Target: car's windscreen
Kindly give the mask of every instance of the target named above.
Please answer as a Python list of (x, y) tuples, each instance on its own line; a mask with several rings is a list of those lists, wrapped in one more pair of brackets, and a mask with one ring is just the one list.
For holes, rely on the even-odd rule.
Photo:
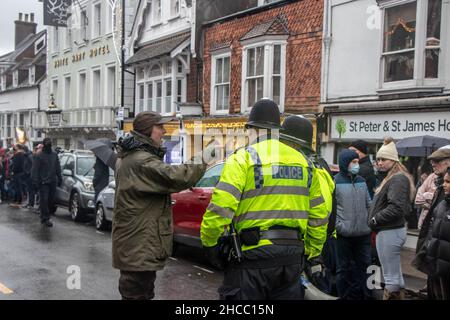
[(77, 175), (88, 176), (93, 176), (94, 174), (95, 157), (80, 157), (78, 158), (77, 159)]
[(199, 181), (196, 185), (196, 187), (215, 187), (219, 180), (224, 166), (223, 162), (222, 164), (217, 165), (208, 169), (204, 175)]

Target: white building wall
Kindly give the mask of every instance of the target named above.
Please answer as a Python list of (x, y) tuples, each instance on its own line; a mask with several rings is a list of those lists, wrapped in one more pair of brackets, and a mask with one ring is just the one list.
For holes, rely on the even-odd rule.
[[(171, 2), (170, 0), (161, 0), (162, 8), (162, 17), (160, 21), (156, 23), (153, 20), (153, 11), (150, 17), (146, 16), (142, 22), (144, 23), (144, 31), (138, 45), (145, 45), (146, 43), (154, 41), (160, 38), (162, 39), (174, 34), (181, 33), (184, 31), (189, 31), (191, 27), (191, 21), (189, 21), (190, 14), (190, 10), (194, 10), (192, 8), (188, 8), (185, 6), (181, 6), (179, 16), (175, 17), (171, 16), (170, 8)], [(185, 1), (179, 1), (183, 3)]]
[(16, 90), (8, 92), (2, 92), (0, 95), (0, 112), (19, 112), (32, 109), (37, 110), (38, 94), (38, 89), (35, 87), (20, 90)]
[[(331, 44), (330, 48), (328, 78), (321, 81), (327, 81), (328, 86), (327, 95), (327, 102), (343, 100), (363, 100), (378, 99), (377, 91), (380, 87), (379, 77), (382, 36), (382, 20), (381, 13), (375, 0), (331, 0)], [(442, 73), (440, 77), (445, 92), (450, 92), (450, 2), (443, 1), (442, 19), (441, 52)]]

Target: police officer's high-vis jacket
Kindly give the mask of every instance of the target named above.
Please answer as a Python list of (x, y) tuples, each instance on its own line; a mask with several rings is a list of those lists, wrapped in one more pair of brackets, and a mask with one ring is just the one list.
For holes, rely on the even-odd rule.
[[(275, 139), (260, 141), (237, 151), (227, 159), (219, 181), (212, 195), (211, 202), (204, 215), (201, 227), (201, 238), (203, 246), (210, 247), (216, 245), (219, 237), (223, 234), (225, 228), (233, 221), (238, 232), (248, 228), (257, 227), (264, 231), (275, 225), (297, 228), (304, 237), (305, 249), (305, 254), (310, 258), (317, 256), (321, 253), (326, 237), (328, 214), (327, 206), (321, 194), (320, 182), (311, 163), (299, 152)], [(272, 244), (271, 240), (263, 239), (255, 246), (242, 246), (243, 251), (250, 250), (254, 248)]]
[[(320, 182), (319, 184), (321, 188), (321, 194), (325, 202), (328, 213), (329, 218), (331, 214), (333, 209), (333, 193), (335, 189), (335, 185), (333, 177), (330, 175), (326, 169), (322, 167), (320, 163), (313, 161), (313, 164), (315, 168), (315, 172), (317, 175)], [(336, 239), (336, 232), (333, 224), (332, 234)]]

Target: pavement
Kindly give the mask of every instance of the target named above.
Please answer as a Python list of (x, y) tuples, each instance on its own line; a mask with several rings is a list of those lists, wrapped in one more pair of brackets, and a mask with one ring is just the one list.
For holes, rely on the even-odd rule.
[(415, 256), (415, 251), (409, 248), (405, 248), (401, 251), (401, 255), (402, 271), (404, 276), (406, 288), (415, 291), (417, 291), (425, 287), (427, 279), (427, 275), (419, 271), (411, 265), (411, 263)]

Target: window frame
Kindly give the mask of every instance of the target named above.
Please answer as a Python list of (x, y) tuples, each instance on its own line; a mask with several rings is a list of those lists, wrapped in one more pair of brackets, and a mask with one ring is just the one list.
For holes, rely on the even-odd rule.
[[(72, 79), (70, 72), (69, 74), (65, 74), (63, 78), (64, 80), (64, 88), (63, 86), (64, 94), (64, 102), (61, 109), (65, 110), (70, 109), (71, 109), (71, 101), (72, 97), (71, 93)], [(67, 80), (69, 85), (68, 91), (67, 88)]]
[[(224, 115), (229, 114), (231, 105), (231, 71), (232, 67), (231, 60), (231, 50), (227, 50), (223, 52), (217, 52), (211, 55), (211, 79), (210, 83), (211, 87), (210, 102), (210, 111), (211, 115)], [(217, 66), (217, 61), (225, 58), (229, 58), (230, 63), (229, 64), (229, 79), (228, 83), (229, 89), (229, 104), (228, 109), (224, 110), (217, 110), (216, 99), (216, 90), (217, 82), (216, 84)], [(227, 84), (222, 82), (220, 85), (225, 85)]]
[[(443, 0), (441, 3), (441, 25), (440, 36), (439, 53), (438, 78), (425, 78), (426, 66), (426, 40), (428, 12), (428, 0), (387, 0), (380, 2), (381, 18), (381, 26), (379, 50), (380, 54), (379, 63), (378, 90), (378, 94), (389, 94), (406, 92), (425, 91), (441, 91), (444, 86), (446, 56), (447, 38), (449, 34), (448, 25), (450, 18), (447, 16), (446, 7)], [(384, 39), (386, 16), (386, 10), (392, 8), (410, 3), (416, 2), (416, 25), (414, 55), (414, 72), (413, 79), (385, 82), (385, 66)], [(403, 50), (397, 51), (402, 52)]]
[[(59, 105), (59, 77), (57, 76), (55, 76), (51, 78), (51, 83), (50, 94), (53, 94), (54, 102), (58, 107)], [(56, 84), (56, 89), (55, 86), (55, 82)]]
[[(93, 66), (91, 69), (91, 78), (92, 80), (90, 86), (91, 92), (90, 97), (91, 95), (91, 100), (90, 102), (91, 108), (97, 108), (101, 107), (103, 102), (102, 89), (102, 70), (101, 66)], [(98, 83), (98, 105), (95, 105), (96, 99), (94, 95), (95, 93), (96, 95), (95, 84), (95, 73), (99, 72)]]
[(273, 36), (251, 39), (242, 43), (243, 44), (242, 53), (242, 63), (241, 86), (241, 113), (248, 113), (252, 109), (248, 105), (247, 72), (247, 64), (248, 50), (263, 46), (264, 50), (263, 90), (263, 98), (267, 97), (271, 99), (273, 98), (273, 70), (274, 48), (275, 45), (280, 45), (280, 102), (278, 106), (280, 110), (280, 113), (284, 112), (285, 102), (286, 66), (287, 55), (287, 40), (288, 36), (283, 35), (281, 36)]
[[(87, 106), (86, 92), (88, 87), (88, 74), (86, 69), (83, 69), (78, 71), (77, 76), (77, 107), (80, 108), (86, 108)], [(84, 88), (82, 88), (81, 83), (83, 77), (84, 75)], [(82, 93), (82, 89), (84, 89), (84, 94)], [(84, 103), (82, 105), (81, 101), (82, 102)]]
[[(152, 0), (151, 3), (151, 27), (161, 24), (162, 24), (163, 20), (163, 1), (161, 0)], [(156, 2), (160, 3), (159, 4), (159, 16), (156, 16), (157, 9)]]
[[(102, 10), (103, 6), (101, 1), (99, 1), (92, 4), (92, 37), (94, 40), (100, 38), (102, 35), (102, 25), (103, 27)], [(99, 7), (99, 8), (98, 12), (99, 16), (97, 16), (97, 7)]]
[[(179, 0), (170, 0), (170, 19), (173, 19), (179, 17), (181, 14), (181, 1)], [(174, 1), (178, 1), (178, 7), (177, 12), (173, 12), (172, 9), (174, 8), (173, 3)]]
[[(155, 111), (161, 113), (161, 115), (166, 116), (172, 115), (176, 110), (174, 103), (179, 98), (173, 94), (178, 94), (177, 85), (179, 80), (182, 80), (181, 96), (181, 100), (185, 102), (186, 96), (186, 73), (178, 73), (173, 64), (173, 60), (164, 59), (156, 61), (148, 65), (143, 69), (144, 73), (142, 79), (136, 79), (136, 97), (135, 102), (136, 110), (136, 114), (140, 112), (139, 101), (140, 94), (139, 89), (140, 84), (144, 86), (144, 98), (143, 96), (144, 103), (142, 111)], [(151, 69), (156, 66), (159, 67), (162, 73), (156, 76), (151, 76)], [(148, 106), (149, 98), (148, 89), (150, 82), (152, 85), (152, 105)], [(167, 82), (171, 83), (170, 91), (171, 95), (167, 96)], [(161, 111), (157, 110), (158, 98), (161, 102)], [(158, 84), (161, 83), (161, 96), (158, 96)], [(169, 74), (167, 71), (167, 65), (171, 63), (171, 69)], [(168, 97), (170, 97), (170, 106), (167, 106)]]

